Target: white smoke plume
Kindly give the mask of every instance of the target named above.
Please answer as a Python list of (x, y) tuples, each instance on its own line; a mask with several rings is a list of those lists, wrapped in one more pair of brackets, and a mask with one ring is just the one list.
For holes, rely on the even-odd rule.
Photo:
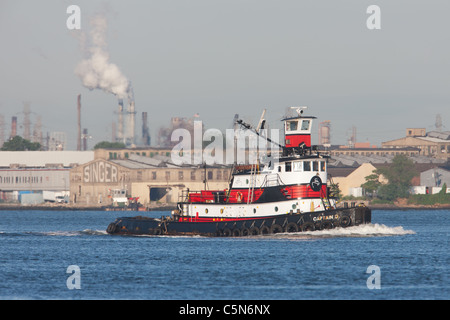
[(74, 71), (77, 76), (81, 79), (83, 85), (91, 90), (96, 89), (100, 89), (115, 95), (120, 99), (129, 98), (130, 91), (132, 93), (130, 82), (124, 74), (120, 70), (116, 64), (110, 62), (110, 57), (107, 48), (106, 34), (107, 28), (107, 20), (105, 16), (98, 14), (90, 19), (90, 24), (91, 30), (87, 38), (85, 34), (80, 38), (81, 44), (84, 49), (86, 56), (76, 67)]

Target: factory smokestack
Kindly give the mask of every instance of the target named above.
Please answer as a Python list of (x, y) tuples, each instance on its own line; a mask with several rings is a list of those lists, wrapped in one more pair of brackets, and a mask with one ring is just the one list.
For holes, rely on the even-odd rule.
[(81, 94), (78, 95), (77, 104), (77, 124), (78, 128), (77, 143), (77, 151), (81, 151), (81, 134), (82, 136), (81, 129)]
[(83, 151), (86, 151), (87, 149), (87, 139), (89, 138), (88, 133), (88, 129), (84, 128), (86, 129), (83, 129)]
[(11, 130), (11, 134), (10, 138), (14, 138), (17, 134), (17, 117), (15, 116), (12, 117)]
[(135, 114), (136, 116), (135, 108), (134, 93), (130, 83), (130, 85), (128, 94), (127, 121), (127, 132), (126, 143), (127, 145), (131, 145), (135, 144)]
[[(85, 87), (91, 90), (100, 89), (106, 92), (114, 94), (119, 100), (119, 106), (117, 131), (117, 141), (124, 142), (127, 146), (135, 144), (135, 107), (133, 91), (131, 83), (116, 64), (110, 62), (110, 56), (107, 47), (106, 35), (107, 27), (107, 20), (105, 16), (100, 14), (93, 16), (90, 20), (90, 29), (89, 36), (83, 32), (79, 42), (84, 50), (85, 57), (76, 67), (74, 71)], [(123, 99), (128, 98), (128, 105), (126, 113), (126, 120), (124, 121)]]
[(118, 112), (118, 116), (117, 135), (117, 141), (120, 142), (124, 142), (124, 132), (123, 113), (123, 101), (124, 100), (120, 99), (118, 101), (118, 107), (119, 105)]
[(150, 138), (148, 126), (147, 119), (147, 112), (142, 112), (142, 142), (144, 146), (149, 146), (150, 144)]

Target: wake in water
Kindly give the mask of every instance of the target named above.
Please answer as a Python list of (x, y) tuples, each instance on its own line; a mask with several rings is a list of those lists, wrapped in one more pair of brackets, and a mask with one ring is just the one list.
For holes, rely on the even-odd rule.
[[(415, 234), (415, 232), (411, 230), (406, 230), (401, 226), (391, 227), (381, 224), (365, 224), (363, 225), (355, 226), (344, 228), (337, 228), (325, 230), (290, 233), (282, 233), (259, 236), (240, 237), (239, 239), (271, 238), (282, 239), (296, 239), (301, 240), (342, 237), (371, 237), (394, 236), (398, 236)], [(109, 235), (105, 230), (98, 230), (86, 229), (82, 231), (58, 231), (36, 232), (0, 232), (0, 236), (58, 236), (67, 237), (91, 235), (100, 236)], [(140, 235), (140, 237), (160, 237), (171, 238), (175, 237), (180, 238), (206, 238), (202, 236), (164, 236)]]
[(1, 232), (0, 230), (0, 235), (3, 236), (55, 236), (70, 237), (88, 235), (108, 235), (106, 231), (104, 230), (96, 230), (86, 229), (82, 231), (51, 231), (37, 232), (33, 231), (17, 232)]
[(274, 235), (278, 238), (287, 238), (306, 239), (323, 238), (346, 237), (370, 237), (393, 236), (398, 236), (415, 234), (415, 232), (411, 230), (406, 230), (401, 226), (393, 227), (389, 227), (385, 225), (381, 224), (366, 224), (362, 225), (343, 228), (339, 228), (315, 231), (311, 231), (292, 233), (282, 233)]

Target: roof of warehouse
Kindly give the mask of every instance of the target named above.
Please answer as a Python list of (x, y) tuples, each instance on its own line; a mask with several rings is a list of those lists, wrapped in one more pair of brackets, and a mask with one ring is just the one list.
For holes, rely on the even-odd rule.
[[(149, 157), (137, 155), (130, 155), (129, 159), (121, 159), (109, 160), (112, 162), (124, 167), (131, 169), (148, 169), (161, 167), (170, 168), (198, 168), (204, 165), (185, 164), (177, 165), (172, 162), (170, 157), (162, 156), (155, 156), (151, 158)], [(213, 166), (207, 166), (210, 167), (224, 167), (221, 165), (215, 165)]]
[[(332, 155), (329, 163), (329, 167), (356, 167), (364, 163), (371, 163), (375, 165), (386, 164), (392, 163), (394, 155), (382, 155), (384, 156), (376, 155), (361, 155), (357, 154), (355, 155)], [(447, 160), (438, 158), (434, 158), (420, 155), (416, 156), (410, 156), (409, 158), (416, 164), (430, 164), (443, 165), (447, 163)]]
[(10, 167), (12, 163), (27, 167), (45, 167), (46, 165), (57, 164), (61, 164), (65, 167), (70, 167), (76, 164), (80, 165), (94, 160), (94, 151), (0, 151), (0, 167)]

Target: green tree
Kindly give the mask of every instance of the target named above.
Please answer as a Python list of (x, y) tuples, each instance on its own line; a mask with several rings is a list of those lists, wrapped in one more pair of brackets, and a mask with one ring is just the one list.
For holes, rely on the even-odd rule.
[(41, 144), (37, 142), (32, 142), (19, 136), (16, 136), (5, 142), (0, 150), (3, 151), (33, 151), (40, 150), (41, 148)]
[(94, 146), (94, 149), (122, 149), (126, 148), (125, 144), (120, 142), (113, 142), (105, 141), (101, 141)]
[(372, 174), (368, 176), (365, 177), (366, 182), (361, 185), (362, 188), (368, 193), (369, 193), (374, 197), (375, 192), (378, 190), (381, 185), (380, 181), (379, 183), (379, 178), (380, 174), (376, 171), (378, 170), (374, 170)]
[(342, 193), (339, 187), (339, 183), (331, 183), (330, 186), (329, 192), (329, 196), (330, 198), (334, 198), (338, 201), (340, 201), (341, 198), (342, 200)]
[(404, 155), (400, 154), (401, 155), (396, 155), (393, 159), (392, 164), (388, 167), (378, 169), (376, 173), (382, 174), (387, 180), (388, 178), (388, 183), (384, 185), (381, 185), (378, 191), (378, 197), (382, 199), (389, 200), (393, 200), (400, 197), (408, 197), (412, 178), (418, 174), (417, 170), (415, 168), (414, 163), (411, 159)]

